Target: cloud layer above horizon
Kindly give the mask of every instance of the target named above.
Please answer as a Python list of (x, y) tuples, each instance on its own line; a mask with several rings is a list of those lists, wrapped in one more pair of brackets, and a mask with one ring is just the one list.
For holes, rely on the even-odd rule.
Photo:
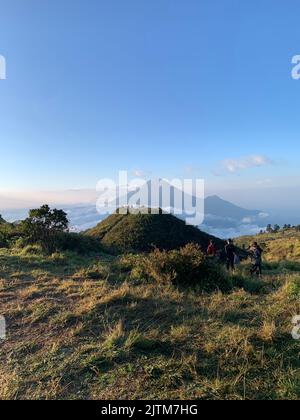
[(266, 156), (260, 155), (250, 155), (252, 156), (247, 156), (234, 159), (226, 159), (221, 162), (221, 166), (226, 172), (233, 173), (238, 173), (238, 172), (254, 168), (261, 167), (273, 164), (274, 163), (271, 159)]

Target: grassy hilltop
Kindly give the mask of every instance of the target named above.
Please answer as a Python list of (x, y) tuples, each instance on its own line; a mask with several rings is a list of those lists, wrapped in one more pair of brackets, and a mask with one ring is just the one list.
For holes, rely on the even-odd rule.
[[(235, 275), (227, 275), (222, 268), (207, 262), (198, 247), (189, 245), (180, 251), (155, 251), (149, 254), (125, 254), (113, 256), (94, 249), (86, 254), (68, 250), (46, 254), (39, 245), (20, 246), (18, 242), (0, 250), (0, 315), (5, 315), (7, 322), (7, 340), (0, 343), (0, 399), (166, 399), (300, 399), (300, 343), (291, 337), (292, 317), (300, 313), (300, 273), (295, 252), (286, 254), (285, 259), (273, 249), (273, 241), (286, 239), (266, 237), (265, 274), (261, 280), (248, 278), (248, 262), (244, 262)], [(293, 242), (299, 240), (291, 235), (287, 240)], [(240, 244), (248, 240), (253, 238), (242, 238)]]
[(196, 243), (201, 247), (203, 251), (206, 250), (210, 240), (214, 240), (219, 247), (224, 247), (224, 242), (200, 230), (193, 226), (186, 225), (186, 223), (170, 214), (124, 214), (120, 214), (116, 213), (111, 215), (95, 227), (86, 232), (87, 235), (100, 240), (103, 246), (117, 253), (131, 251), (136, 252), (147, 252), (153, 250), (154, 247), (168, 250), (180, 248), (190, 243)]

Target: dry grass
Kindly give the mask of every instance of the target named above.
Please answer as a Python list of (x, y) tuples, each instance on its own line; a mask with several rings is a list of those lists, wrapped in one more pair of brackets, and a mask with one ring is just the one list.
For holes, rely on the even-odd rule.
[[(6, 316), (8, 327), (8, 339), (0, 344), (0, 399), (179, 399), (300, 399), (300, 364), (299, 359), (300, 343), (291, 338), (291, 318), (300, 312), (298, 274), (293, 271), (282, 274), (275, 263), (270, 273), (262, 279), (263, 287), (259, 292), (251, 293), (243, 289), (236, 289), (226, 295), (219, 292), (204, 294), (157, 283), (132, 282), (130, 273), (119, 270), (119, 262), (105, 257), (96, 260), (81, 259), (74, 255), (54, 257), (65, 264), (57, 264), (50, 258), (32, 255), (23, 255), (0, 250), (0, 314)], [(98, 267), (98, 276), (88, 275)]]

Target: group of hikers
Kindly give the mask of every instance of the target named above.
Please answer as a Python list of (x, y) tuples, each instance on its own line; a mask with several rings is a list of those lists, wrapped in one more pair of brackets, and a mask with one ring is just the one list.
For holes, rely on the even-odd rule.
[[(226, 261), (226, 267), (228, 271), (234, 271), (236, 267), (240, 264), (240, 257), (238, 256), (236, 247), (232, 239), (228, 239), (224, 250), (218, 250), (213, 240), (211, 240), (207, 249), (207, 255), (212, 258), (216, 257), (220, 260), (225, 259)], [(253, 242), (246, 251), (248, 255), (251, 259), (252, 266), (250, 271), (251, 275), (255, 274), (258, 276), (262, 275), (262, 257), (263, 251), (257, 242)]]

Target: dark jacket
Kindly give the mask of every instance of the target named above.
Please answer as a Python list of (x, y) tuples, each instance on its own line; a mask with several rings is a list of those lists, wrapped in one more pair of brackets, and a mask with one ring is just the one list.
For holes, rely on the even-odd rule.
[(252, 255), (251, 253), (252, 262), (256, 265), (258, 265), (262, 263), (262, 256), (263, 250), (259, 247), (252, 249)]
[(227, 259), (232, 260), (234, 260), (235, 256), (236, 250), (235, 246), (232, 244), (227, 244), (225, 247), (225, 252)]

